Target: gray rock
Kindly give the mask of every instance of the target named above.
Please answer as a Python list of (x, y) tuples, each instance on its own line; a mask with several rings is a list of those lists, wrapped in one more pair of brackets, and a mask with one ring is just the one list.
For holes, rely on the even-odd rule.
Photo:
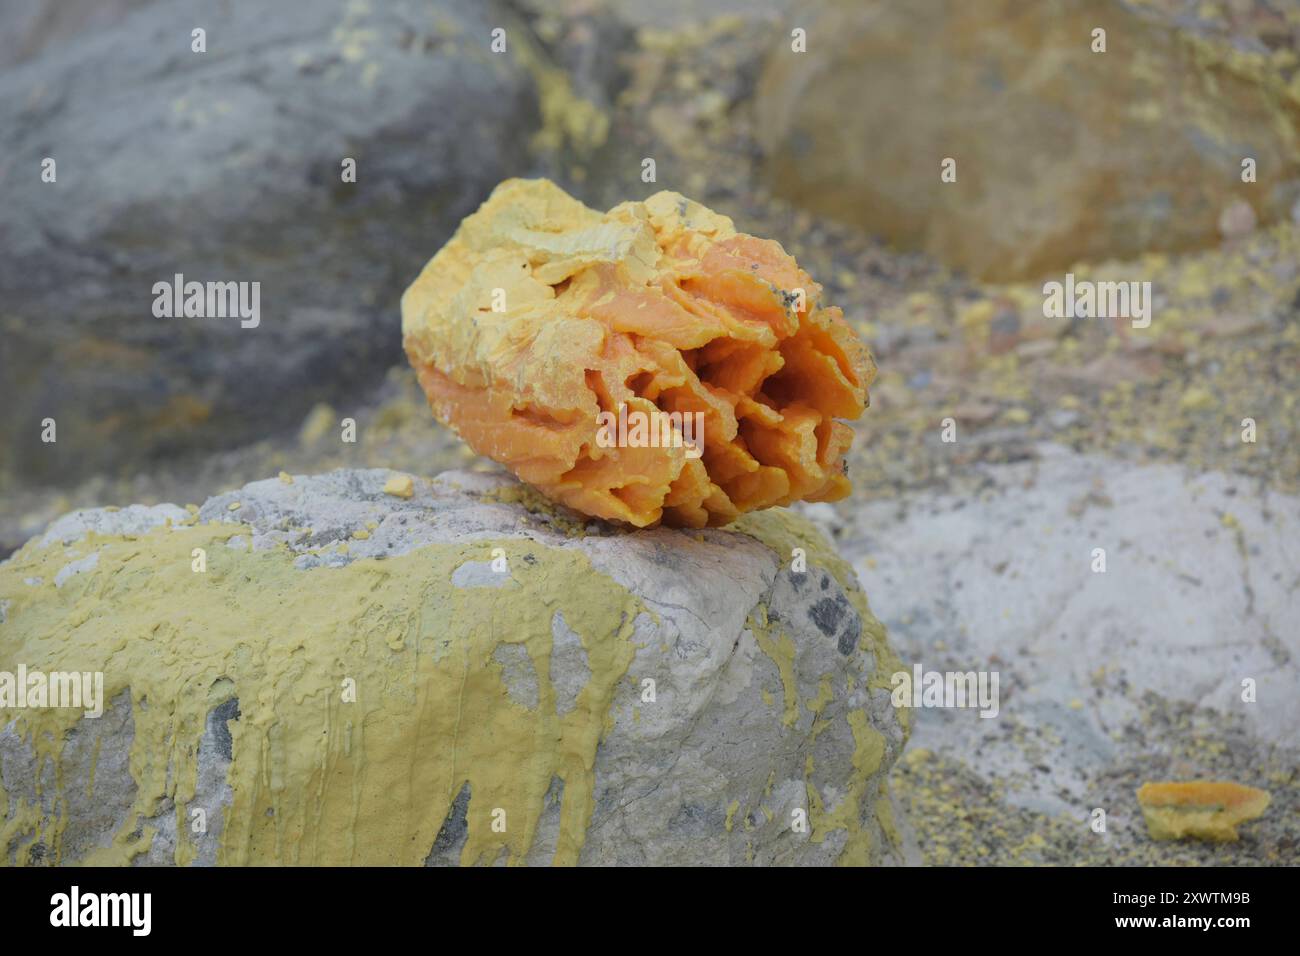
[(145, 6), (158, 0), (9, 0), (3, 11), (4, 29), (0, 31), (0, 70), (24, 62), (89, 30), (108, 28), (128, 12)]
[[(595, 758), (591, 793), (556, 774), (544, 799), (525, 862), (546, 864), (556, 855), (568, 802), (590, 800), (592, 810), (579, 860), (583, 864), (830, 864), (842, 856), (853, 830), (865, 832), (870, 862), (902, 862), (907, 852), (891, 815), (877, 815), (890, 798), (884, 780), (904, 744), (905, 730), (878, 673), (898, 666), (874, 619), (867, 621), (850, 601), (861, 596), (814, 557), (825, 542), (811, 525), (791, 515), (782, 526), (798, 536), (779, 540), (769, 529), (625, 532), (551, 507), (530, 509), (519, 503), (519, 486), (505, 474), (452, 473), (417, 481), (409, 500), (382, 491), (393, 471), (367, 470), (261, 481), (204, 503), (197, 522), (240, 523), (252, 530), (238, 536), (252, 552), (280, 554), (301, 570), (380, 562), (411, 554), (456, 554), (451, 587), (503, 593), (488, 577), (515, 578), (522, 570), (494, 571), (470, 545), (476, 541), (529, 541), (528, 564), (573, 550), (635, 598), (642, 609), (630, 627), (601, 639), (632, 642), (636, 654), (615, 689)], [(118, 693), (102, 718), (77, 720), (59, 759), (37, 765), (31, 742), (13, 721), (0, 732), (0, 777), (7, 793), (37, 802), (46, 821), (57, 813), (62, 789), (77, 791), (58, 851), (58, 863), (74, 863), (121, 837), (137, 792), (127, 762), (133, 739), (133, 698)], [(213, 863), (234, 796), (229, 771), (240, 747), (260, 745), (247, 706), (234, 686), (214, 686), (206, 721), (176, 747), (198, 747), (196, 796), (180, 810), (166, 797), (136, 825), (157, 831), (135, 863), (168, 864), (176, 852), (176, 821), (204, 809), (210, 829), (197, 843), (196, 863)], [(568, 715), (599, 672), (588, 656), (592, 640), (557, 611), (550, 616), (551, 658), (543, 674), (518, 643), (499, 643), (493, 655), (505, 687), (499, 704), (536, 709), (544, 679), (560, 716)], [(174, 517), (169, 505), (148, 509), (88, 512), (62, 521), (0, 566), (0, 599), (25, 587), (23, 563), (50, 550), (101, 549), (115, 532), (138, 536)], [(489, 812), (466, 782), (416, 861), (439, 866), (459, 862), (473, 822)], [(26, 606), (20, 596), (0, 628), (0, 660), (9, 661), (23, 648)], [(51, 863), (55, 854), (39, 840), (17, 838), (1, 851), (10, 862)], [(848, 806), (852, 816), (804, 833), (794, 824), (803, 813), (825, 821)], [(797, 573), (784, 550), (792, 539), (808, 550), (808, 568)], [(393, 812), (383, 801), (355, 807), (358, 833), (372, 815)], [(780, 664), (761, 644), (788, 639), (791, 652)], [(392, 681), (409, 672), (409, 656), (394, 657)], [(455, 640), (462, 623), (452, 619), (437, 643)], [(861, 744), (869, 739), (880, 759), (866, 765)], [(104, 557), (76, 578), (108, 573)], [(400, 618), (412, 608), (384, 606), (384, 613)], [(59, 589), (103, 587), (95, 578)], [(78, 543), (71, 530), (79, 527), (95, 535)], [(320, 666), (304, 642), (305, 666)], [(646, 680), (654, 681), (654, 701), (645, 700)], [(175, 523), (151, 534), (180, 534)], [(86, 785), (97, 755), (93, 789)]]
[[(0, 75), (0, 128), (6, 129), (6, 158), (0, 166), (0, 241), (7, 252), (0, 264), (0, 400), (7, 410), (0, 427), (8, 468), (28, 480), (61, 481), (171, 453), (238, 443), (299, 421), (311, 404), (364, 386), (401, 357), (396, 305), (402, 289), (459, 221), (504, 177), (528, 171), (527, 143), (540, 121), (533, 79), (518, 57), (525, 30), (501, 4), (464, 0), (275, 4), (181, 0), (149, 5), (72, 34), (24, 7), (9, 14), (38, 49), (51, 29), (60, 41)], [(260, 282), (260, 325), (243, 329), (238, 318), (156, 318), (153, 285), (179, 273), (188, 281)], [(488, 48), (493, 28), (504, 27), (520, 41), (498, 56)], [(41, 420), (57, 420), (58, 442), (41, 442)], [(191, 52), (191, 30), (206, 29), (207, 53)], [(357, 160), (356, 183), (341, 182), (343, 158)], [(57, 162), (57, 182), (41, 181), (43, 158)]]
[[(1036, 462), (987, 468), (980, 494), (941, 494), (923, 490), (899, 500), (868, 503), (857, 510), (838, 543), (870, 592), (890, 595), (884, 620), (905, 659), (932, 671), (998, 670), (1002, 708), (994, 720), (951, 709), (916, 710), (911, 753), (935, 755), (947, 780), (954, 768), (996, 790), (998, 806), (990, 818), (1002, 830), (973, 832), (960, 862), (979, 862), (975, 847), (1018, 840), (1008, 821), (1030, 812), (1042, 856), (1022, 861), (1065, 865), (1168, 862), (1253, 863), (1294, 859), (1297, 796), (1287, 781), (1300, 758), (1300, 643), (1296, 545), (1300, 527), (1300, 499), (1276, 492), (1259, 494), (1249, 479), (1220, 472), (1196, 474), (1174, 465), (1140, 466), (1044, 444)], [(1151, 843), (1132, 794), (1147, 779), (1229, 779), (1270, 790), (1275, 804), (1240, 844), (1204, 848)], [(911, 815), (924, 844), (956, 833), (945, 819)], [(1099, 806), (1111, 816), (1107, 835), (1090, 831), (1088, 814)], [(1070, 831), (1048, 823), (1063, 819), (1075, 823)], [(1094, 556), (1097, 548), (1105, 550), (1105, 572)], [(1244, 700), (1246, 680), (1253, 682), (1254, 698)], [(977, 798), (962, 791), (955, 802)]]

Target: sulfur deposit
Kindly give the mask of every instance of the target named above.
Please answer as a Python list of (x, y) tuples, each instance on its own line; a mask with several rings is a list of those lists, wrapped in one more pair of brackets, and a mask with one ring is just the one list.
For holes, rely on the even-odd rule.
[(1229, 842), (1238, 840), (1237, 826), (1262, 815), (1272, 800), (1266, 791), (1232, 782), (1220, 781), (1143, 783), (1137, 794), (1151, 838), (1158, 840), (1193, 838), (1221, 842)]
[(659, 524), (692, 527), (724, 525), (744, 513), (791, 502), (839, 500), (851, 490), (843, 461), (853, 433), (840, 419), (855, 419), (865, 409), (875, 364), (838, 309), (822, 303), (821, 289), (777, 243), (737, 232), (731, 221), (673, 192), (659, 192), (643, 202), (625, 202), (601, 215), (546, 181), (508, 180), (502, 184), (429, 263), (402, 298), (404, 347), (437, 418), (455, 429), (476, 452), (497, 460), (550, 497), (586, 514), (643, 527)]
[(566, 864), (865, 863), (897, 858), (900, 845), (885, 778), (904, 744), (906, 714), (891, 707), (887, 679), (900, 666), (850, 569), (809, 523), (782, 509), (747, 517), (728, 530), (578, 533), (559, 511), (506, 476), (450, 473), (433, 480), (371, 469), (261, 481), (207, 501), (195, 514), (172, 505), (73, 512), (0, 565), (0, 669), (101, 674), (103, 715), (26, 700), (0, 707), (0, 862), (15, 864)]

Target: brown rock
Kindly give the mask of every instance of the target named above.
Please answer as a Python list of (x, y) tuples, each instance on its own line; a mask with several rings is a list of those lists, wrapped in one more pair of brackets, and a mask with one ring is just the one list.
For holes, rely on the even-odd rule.
[[(1191, 249), (1219, 242), (1219, 213), (1237, 199), (1249, 205), (1261, 224), (1284, 218), (1300, 190), (1300, 98), (1261, 56), (1223, 48), (1135, 10), (1119, 0), (982, 0), (978, 4), (953, 0), (824, 0), (806, 16), (809, 51), (800, 55), (784, 44), (769, 55), (755, 104), (773, 189), (817, 212), (860, 225), (906, 248), (924, 249), (977, 276), (995, 280), (1035, 277), (1067, 269), (1074, 262), (1133, 257), (1144, 251)], [(1257, 183), (1242, 183), (1241, 161), (1248, 156), (1257, 162)], [(956, 159), (956, 182), (941, 182), (941, 162)], [(1093, 29), (1106, 29), (1106, 52), (1092, 52)]]

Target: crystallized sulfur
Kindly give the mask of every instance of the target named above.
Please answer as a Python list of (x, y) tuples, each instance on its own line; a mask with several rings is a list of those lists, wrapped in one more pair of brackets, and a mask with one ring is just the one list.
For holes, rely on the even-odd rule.
[(1259, 817), (1271, 803), (1270, 795), (1265, 791), (1231, 782), (1215, 781), (1144, 783), (1137, 793), (1151, 837), (1158, 840), (1180, 839), (1187, 837), (1222, 842), (1238, 840), (1237, 825)]
[(875, 367), (867, 350), (836, 308), (821, 304), (821, 289), (777, 243), (736, 232), (731, 220), (667, 190), (599, 214), (545, 180), (507, 180), (461, 227), (402, 296), (404, 347), (437, 418), (454, 428), (475, 451), (494, 459), (552, 498), (583, 513), (642, 527), (659, 523), (691, 527), (725, 524), (745, 512), (798, 501), (835, 501), (850, 492), (844, 459), (853, 431), (839, 419), (855, 419), (864, 410)]

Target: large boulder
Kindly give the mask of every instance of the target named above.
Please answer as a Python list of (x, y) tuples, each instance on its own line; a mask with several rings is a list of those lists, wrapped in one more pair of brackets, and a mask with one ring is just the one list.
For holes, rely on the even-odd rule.
[[(0, 469), (32, 481), (61, 482), (159, 455), (248, 441), (301, 418), (313, 403), (362, 387), (400, 358), (397, 298), (429, 254), (502, 178), (529, 169), (528, 143), (540, 120), (526, 31), (501, 4), (476, 0), (402, 0), (370, 4), (331, 0), (302, 4), (175, 0), (151, 5), (68, 36), (0, 76), (0, 125), (7, 133), (0, 183), (3, 196), (0, 325), (0, 443), (7, 451)], [(239, 318), (156, 318), (154, 285), (178, 274), (188, 282), (260, 282), (260, 324), (244, 328)], [(46, 20), (17, 8), (5, 15), (39, 39)], [(507, 28), (507, 53), (491, 52), (492, 30)], [(58, 442), (42, 442), (44, 418), (55, 418)], [(206, 30), (206, 52), (192, 52), (192, 30)], [(343, 182), (344, 158), (356, 160), (356, 182)], [(54, 159), (55, 182), (42, 181), (44, 159)]]
[(0, 710), (1, 852), (8, 863), (366, 863), (815, 864), (898, 860), (901, 844), (884, 778), (905, 743), (903, 716), (890, 702), (889, 676), (900, 667), (849, 568), (807, 521), (780, 509), (748, 516), (730, 530), (629, 532), (564, 513), (502, 474), (449, 473), (430, 481), (371, 469), (256, 482), (189, 511), (170, 505), (73, 512), (0, 565), (0, 671), (102, 673), (102, 717), (51, 705)]
[[(766, 64), (754, 104), (769, 175), (777, 192), (821, 213), (860, 225), (904, 247), (924, 249), (979, 277), (998, 280), (1034, 277), (1066, 269), (1075, 261), (1134, 257), (1146, 251), (1191, 249), (1219, 241), (1221, 216), (1240, 218), (1246, 202), (1261, 223), (1285, 219), (1300, 193), (1300, 90), (1270, 58), (1270, 51), (1232, 48), (1133, 9), (1121, 0), (907, 0), (822, 0), (788, 21), (807, 30), (807, 53), (794, 52), (788, 37)], [(1243, 183), (1242, 160), (1255, 160), (1257, 182)], [(943, 160), (956, 160), (956, 181), (941, 181)], [(1094, 52), (1094, 30), (1105, 30), (1105, 52)]]

